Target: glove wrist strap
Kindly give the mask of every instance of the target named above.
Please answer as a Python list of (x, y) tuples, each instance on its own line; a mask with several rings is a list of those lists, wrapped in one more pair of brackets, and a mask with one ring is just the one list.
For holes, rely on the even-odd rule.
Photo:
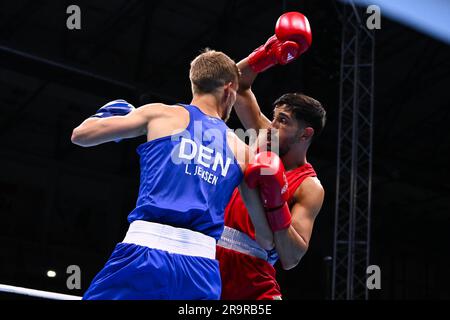
[(292, 220), (290, 211), (288, 206), (287, 203), (283, 203), (285, 204), (280, 207), (268, 210), (266, 208), (266, 214), (267, 220), (272, 231), (274, 232), (286, 229), (290, 226)]
[(250, 66), (255, 73), (259, 73), (264, 71), (273, 66), (277, 63), (276, 62), (275, 58), (269, 55), (268, 55), (263, 46), (261, 46), (261, 47), (257, 49), (250, 54), (248, 58), (248, 62)]

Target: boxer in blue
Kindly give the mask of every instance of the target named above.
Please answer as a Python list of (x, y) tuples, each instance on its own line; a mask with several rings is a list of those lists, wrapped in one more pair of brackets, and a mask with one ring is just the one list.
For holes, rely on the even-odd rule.
[[(83, 298), (88, 300), (101, 299), (220, 299), (221, 283), (218, 263), (215, 259), (215, 247), (224, 227), (224, 210), (235, 187), (240, 186), (251, 214), (265, 216), (257, 191), (248, 188), (242, 178), (252, 154), (247, 147), (225, 124), (236, 98), (240, 74), (235, 62), (221, 52), (207, 50), (191, 61), (190, 76), (193, 98), (189, 105), (167, 105), (159, 103), (150, 104), (137, 108), (123, 100), (112, 101), (99, 109), (96, 114), (87, 119), (73, 131), (72, 142), (85, 148), (108, 142), (145, 135), (148, 141), (137, 148), (141, 167), (140, 188), (136, 206), (128, 216), (129, 229), (123, 241), (118, 243), (106, 264), (93, 280)], [(274, 247), (270, 235), (261, 237), (268, 240), (263, 246)]]

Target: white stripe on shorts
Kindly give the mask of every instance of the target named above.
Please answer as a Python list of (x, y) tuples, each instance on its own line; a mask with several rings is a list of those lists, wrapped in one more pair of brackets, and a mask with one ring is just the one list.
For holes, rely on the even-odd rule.
[(182, 228), (178, 228), (167, 225), (140, 220), (136, 220), (131, 223), (128, 231), (122, 243), (129, 243), (165, 251), (171, 253), (215, 259), (216, 242), (214, 238), (192, 230)]

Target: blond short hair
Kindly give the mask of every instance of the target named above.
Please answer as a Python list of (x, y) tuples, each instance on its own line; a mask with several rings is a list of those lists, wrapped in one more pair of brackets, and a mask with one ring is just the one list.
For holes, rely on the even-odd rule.
[(213, 50), (207, 48), (191, 62), (189, 77), (193, 88), (193, 92), (201, 94), (212, 93), (217, 89), (230, 82), (236, 82), (239, 80), (240, 72), (236, 64), (232, 59), (222, 52)]

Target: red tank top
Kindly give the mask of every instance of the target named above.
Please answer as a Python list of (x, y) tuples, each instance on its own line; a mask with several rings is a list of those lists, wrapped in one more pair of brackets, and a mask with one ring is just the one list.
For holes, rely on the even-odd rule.
[[(240, 195), (238, 188), (236, 188), (233, 193), (231, 198), (225, 210), (225, 225), (245, 233), (255, 240), (255, 231), (246, 207)], [(286, 177), (288, 181), (289, 202), (291, 202), (295, 192), (302, 182), (308, 177), (317, 177), (316, 173), (311, 164), (307, 163), (297, 168), (286, 172)]]

